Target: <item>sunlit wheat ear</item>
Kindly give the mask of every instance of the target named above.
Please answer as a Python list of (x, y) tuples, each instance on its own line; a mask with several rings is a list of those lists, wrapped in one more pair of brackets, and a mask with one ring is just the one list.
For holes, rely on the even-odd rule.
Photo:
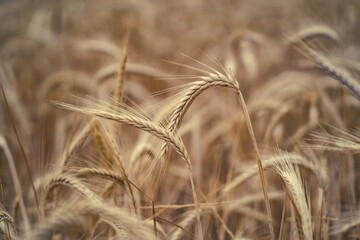
[[(63, 185), (75, 190), (75, 191), (79, 193), (88, 200), (95, 203), (101, 203), (102, 201), (100, 197), (93, 192), (87, 187), (77, 178), (68, 174), (62, 174), (62, 175), (55, 177), (54, 177), (49, 181), (50, 183), (47, 188), (48, 191), (53, 187), (57, 185)], [(47, 195), (46, 193), (45, 196)]]
[(186, 163), (189, 174), (194, 201), (197, 214), (197, 222), (198, 222), (200, 238), (202, 239), (202, 233), (201, 226), (200, 215), (198, 207), (198, 203), (192, 171), (191, 162), (187, 151), (180, 137), (160, 126), (145, 118), (140, 117), (133, 113), (129, 111), (122, 110), (122, 112), (118, 113), (110, 111), (93, 108), (85, 107), (80, 107), (69, 104), (57, 102), (53, 102), (56, 104), (69, 110), (80, 112), (89, 115), (100, 117), (107, 119), (116, 121), (120, 123), (126, 124), (147, 132), (154, 135), (170, 144)]
[[(221, 189), (221, 196), (225, 195), (227, 192), (231, 192), (235, 188), (257, 174), (258, 168), (256, 164), (249, 167), (241, 174), (236, 177), (226, 186)], [(313, 163), (308, 160), (304, 157), (298, 154), (294, 153), (285, 153), (290, 162), (293, 164), (306, 169), (311, 172), (317, 177), (319, 185), (324, 181), (318, 172)], [(264, 158), (263, 165), (264, 170), (268, 169), (283, 163), (283, 154), (279, 155)]]
[[(173, 112), (171, 116), (170, 122), (167, 128), (171, 132), (176, 132), (178, 127), (179, 127), (182, 119), (189, 107), (196, 97), (207, 89), (213, 86), (219, 86), (232, 88), (234, 89), (243, 114), (244, 116), (246, 125), (251, 138), (251, 142), (254, 148), (259, 170), (266, 209), (269, 217), (269, 228), (271, 239), (275, 239), (274, 229), (272, 223), (272, 215), (270, 205), (267, 194), (264, 174), (260, 155), (250, 117), (247, 107), (238, 83), (231, 73), (226, 70), (219, 62), (208, 56), (212, 61), (222, 69), (224, 73), (213, 69), (212, 67), (207, 67), (207, 69), (202, 69), (182, 64), (171, 62), (177, 65), (207, 74), (202, 79), (202, 81), (198, 81), (191, 87), (187, 90), (185, 90), (180, 100), (178, 105)], [(166, 157), (167, 149), (165, 144), (162, 148), (161, 158)]]
[(302, 239), (313, 239), (313, 235), (311, 219), (311, 214), (304, 188), (298, 168), (293, 165), (289, 156), (285, 153), (278, 153), (282, 157), (282, 161), (275, 164), (273, 168), (277, 174), (281, 177), (285, 185), (295, 210), (297, 223), (298, 226), (299, 236)]
[(308, 57), (313, 61), (322, 69), (334, 79), (336, 80), (348, 89), (353, 95), (356, 99), (360, 101), (360, 85), (358, 81), (347, 71), (343, 68), (334, 64), (328, 57), (319, 51), (313, 49), (310, 45), (303, 41), (299, 40), (294, 42), (293, 45), (301, 52)]
[(78, 169), (74, 169), (73, 172), (78, 174), (91, 175), (100, 176), (107, 179), (112, 180), (122, 185), (124, 184), (125, 178), (119, 174), (115, 172), (103, 169), (95, 168), (80, 168)]
[(184, 116), (194, 100), (198, 96), (203, 92), (208, 89), (215, 86), (222, 87), (237, 88), (237, 83), (235, 79), (229, 78), (230, 74), (224, 74), (205, 64), (196, 60), (191, 58), (191, 59), (195, 61), (208, 69), (202, 69), (182, 64), (171, 62), (171, 63), (187, 68), (205, 73), (205, 75), (198, 77), (203, 80), (193, 82), (184, 90), (178, 94), (177, 104), (171, 114), (169, 123), (168, 128), (171, 132), (177, 131), (180, 126), (182, 120)]

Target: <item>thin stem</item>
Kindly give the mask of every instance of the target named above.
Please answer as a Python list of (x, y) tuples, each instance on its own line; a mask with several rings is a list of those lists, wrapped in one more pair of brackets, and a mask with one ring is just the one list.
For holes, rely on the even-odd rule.
[(272, 215), (266, 187), (264, 172), (256, 140), (250, 118), (246, 105), (245, 101), (240, 90), (238, 90), (238, 99), (242, 109), (244, 115), (246, 120), (246, 124), (255, 150), (257, 162), (259, 170), (262, 187), (268, 217), (268, 221), (271, 239), (273, 240), (275, 239), (275, 235), (273, 226), (272, 221)]
[(25, 153), (23, 146), (20, 140), (18, 132), (16, 128), (14, 120), (11, 114), (10, 110), (5, 93), (2, 85), (1, 84), (1, 88), (5, 103), (8, 113), (12, 127), (16, 135), (17, 140), (19, 144), (21, 151), (25, 160), (26, 165), (29, 176), (32, 189), (34, 193), (35, 200), (39, 216), (40, 216), (40, 209), (39, 205), (38, 196), (34, 183), (31, 171), (28, 160)]

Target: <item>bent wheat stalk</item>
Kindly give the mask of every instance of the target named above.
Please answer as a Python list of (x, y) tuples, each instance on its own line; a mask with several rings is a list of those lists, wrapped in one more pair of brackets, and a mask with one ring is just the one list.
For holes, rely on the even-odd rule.
[(186, 163), (188, 169), (192, 191), (194, 201), (195, 205), (195, 209), (197, 214), (197, 220), (199, 228), (200, 237), (202, 240), (202, 234), (200, 218), (200, 214), (193, 176), (190, 158), (184, 145), (180, 137), (155, 124), (149, 120), (136, 116), (129, 112), (120, 113), (116, 113), (104, 110), (90, 108), (88, 107), (75, 106), (70, 104), (58, 102), (53, 102), (60, 106), (69, 110), (80, 112), (86, 114), (100, 117), (112, 120), (135, 127), (136, 128), (146, 131), (163, 140), (170, 144)]
[[(221, 73), (213, 68), (201, 62), (197, 61), (200, 64), (208, 68), (211, 72), (204, 70), (194, 68), (194, 67), (183, 65), (182, 66), (197, 70), (207, 74), (207, 76), (200, 76), (203, 80), (195, 82), (190, 88), (185, 91), (178, 105), (175, 109), (171, 117), (170, 123), (168, 127), (170, 132), (176, 132), (180, 125), (182, 119), (185, 114), (193, 101), (199, 95), (207, 89), (213, 86), (227, 87), (235, 89), (242, 111), (245, 117), (246, 123), (251, 139), (255, 152), (259, 171), (261, 180), (265, 203), (268, 215), (269, 223), (269, 227), (271, 239), (275, 239), (274, 231), (272, 223), (272, 217), (270, 205), (269, 200), (267, 194), (264, 173), (260, 156), (254, 132), (249, 114), (247, 109), (246, 104), (237, 81), (233, 76), (224, 69), (225, 75)], [(166, 156), (167, 149), (165, 144), (162, 149), (161, 157)], [(220, 67), (220, 64), (216, 62)]]

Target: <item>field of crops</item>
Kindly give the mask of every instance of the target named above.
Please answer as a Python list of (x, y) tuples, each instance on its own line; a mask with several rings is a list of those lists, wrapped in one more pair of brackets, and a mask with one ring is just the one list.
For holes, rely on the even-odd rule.
[(170, 239), (231, 240), (254, 239), (360, 239), (360, 1), (322, 0), (253, 0), (186, 0), (182, 1), (146, 0), (1, 0), (0, 5), (0, 80), (2, 91), (0, 95), (0, 239), (94, 239)]

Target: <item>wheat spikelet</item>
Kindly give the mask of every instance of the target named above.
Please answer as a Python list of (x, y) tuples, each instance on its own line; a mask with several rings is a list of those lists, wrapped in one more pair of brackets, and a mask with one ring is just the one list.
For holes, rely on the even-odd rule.
[(332, 78), (336, 80), (343, 85), (352, 93), (355, 98), (360, 101), (360, 86), (359, 82), (350, 75), (346, 70), (342, 68), (337, 66), (328, 58), (323, 54), (313, 49), (306, 43), (301, 41), (297, 41), (295, 46), (302, 52), (308, 56), (322, 69), (329, 74)]
[[(207, 76), (201, 77), (205, 81), (191, 87), (190, 86), (190, 90), (185, 93), (183, 98), (180, 100), (180, 104), (175, 109), (172, 115), (168, 128), (170, 132), (174, 132), (181, 122), (182, 117), (183, 117), (194, 98), (211, 86), (222, 86), (234, 88), (245, 119), (246, 125), (251, 138), (251, 141), (254, 148), (260, 175), (262, 187), (263, 190), (265, 203), (269, 219), (269, 227), (271, 239), (275, 239), (274, 231), (272, 223), (272, 215), (270, 206), (269, 201), (267, 196), (266, 187), (262, 164), (254, 132), (246, 104), (241, 91), (238, 83), (236, 79), (232, 77), (230, 73), (225, 71), (225, 75), (201, 62), (197, 61), (200, 64), (208, 68), (211, 72), (180, 64), (177, 65), (184, 66), (207, 74)], [(162, 148), (162, 152), (160, 156), (161, 157), (166, 154), (166, 144)]]
[(81, 168), (79, 169), (75, 169), (74, 171), (75, 173), (87, 175), (88, 174), (101, 176), (108, 179), (115, 181), (120, 184), (123, 185), (125, 180), (123, 176), (119, 175), (118, 173), (103, 169), (95, 168)]
[(59, 185), (64, 185), (73, 189), (80, 193), (84, 197), (92, 202), (101, 204), (102, 201), (100, 197), (98, 196), (83, 184), (76, 178), (70, 175), (64, 175), (64, 174), (57, 177), (52, 178), (50, 181), (48, 190), (49, 189), (54, 186)]
[[(233, 179), (226, 187), (222, 189), (221, 194), (221, 195), (225, 195), (228, 191), (229, 192), (237, 186), (256, 174), (258, 170), (257, 166), (255, 165), (250, 166), (252, 167), (247, 167), (247, 170), (240, 175)], [(321, 184), (325, 181), (323, 180), (313, 164), (304, 157), (300, 155), (292, 153), (286, 153), (292, 164), (296, 164), (297, 165), (305, 168), (312, 172), (317, 178), (318, 176), (319, 184)], [(264, 170), (267, 169), (271, 168), (277, 165), (277, 164), (281, 164), (283, 160), (283, 156), (273, 156), (268, 158), (263, 161), (263, 166)]]
[[(134, 239), (299, 239), (355, 239), (359, 237), (359, 142), (360, 101), (358, 97), (359, 51), (360, 1), (329, 0), (319, 8), (316, 1), (236, 1), (196, 0), (174, 1), (159, 0), (146, 3), (140, 1), (80, 0), (76, 1), (0, 1), (0, 81), (8, 100), (0, 97), (0, 170), (0, 188), (4, 187), (0, 199), (0, 239)], [(74, 104), (64, 106), (76, 112), (58, 109), (48, 102), (52, 100)], [(130, 31), (129, 48), (121, 43)], [(276, 146), (289, 152), (273, 153)], [(175, 64), (170, 65), (161, 59), (173, 60)], [(279, 174), (267, 170), (276, 168)], [(16, 228), (10, 226), (10, 216)]]
[(118, 107), (119, 102), (121, 102), (123, 97), (123, 90), (124, 80), (125, 70), (125, 66), (127, 59), (127, 49), (128, 39), (128, 35), (127, 35), (124, 40), (125, 41), (124, 44), (121, 55), (119, 64), (117, 84), (115, 89), (113, 106), (116, 107)]
[(311, 215), (310, 210), (308, 206), (302, 182), (301, 181), (298, 169), (293, 166), (290, 159), (288, 155), (283, 153), (279, 156), (282, 157), (282, 162), (277, 162), (273, 169), (277, 172), (284, 182), (289, 195), (292, 201), (294, 208), (296, 212), (295, 216), (298, 217), (296, 222), (297, 222), (299, 233), (299, 237), (302, 239), (313, 239), (313, 233), (311, 223)]
[[(148, 120), (141, 118), (129, 113), (118, 114), (107, 111), (89, 108), (83, 107), (78, 107), (70, 104), (62, 103), (57, 103), (57, 105), (61, 106), (70, 110), (81, 112), (87, 114), (96, 116), (112, 120), (132, 126), (141, 129), (150, 133), (171, 144), (186, 163), (189, 173), (192, 191), (193, 196), (196, 209), (199, 228), (201, 229), (200, 217), (200, 213), (198, 211), (198, 202), (196, 194), (195, 186), (192, 173), (192, 169), (190, 159), (181, 138)], [(200, 229), (200, 235), (202, 232)]]

